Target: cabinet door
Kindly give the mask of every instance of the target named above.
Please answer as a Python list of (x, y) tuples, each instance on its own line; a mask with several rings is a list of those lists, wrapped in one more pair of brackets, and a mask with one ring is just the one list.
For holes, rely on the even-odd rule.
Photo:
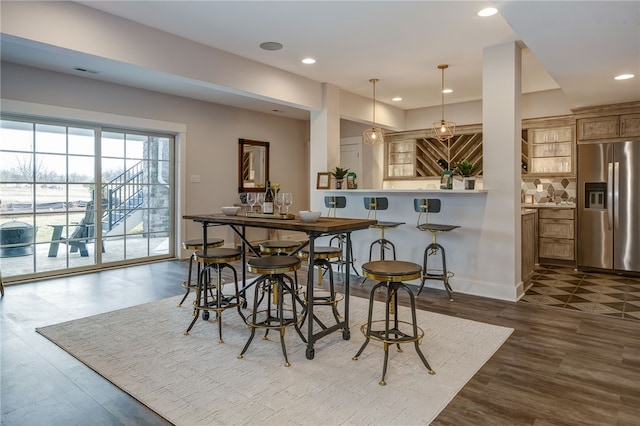
[(530, 162), (529, 175), (573, 175), (573, 152), (574, 148), (573, 129), (569, 126), (564, 127), (537, 129), (530, 129), (528, 134), (529, 146), (528, 146)]
[(636, 137), (640, 136), (640, 114), (629, 114), (620, 116), (620, 137)]
[(619, 137), (619, 129), (620, 125), (619, 116), (608, 116), (603, 117), (580, 119), (578, 121), (578, 140), (582, 141), (585, 140), (591, 140), (613, 138)]
[(415, 178), (415, 141), (409, 140), (407, 141), (403, 141), (391, 142), (386, 145), (387, 151), (386, 159), (387, 169), (386, 177), (400, 179)]

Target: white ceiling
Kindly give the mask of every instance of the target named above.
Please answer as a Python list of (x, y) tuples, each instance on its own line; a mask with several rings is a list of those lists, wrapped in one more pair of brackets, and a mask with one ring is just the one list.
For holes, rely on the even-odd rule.
[[(499, 10), (498, 16), (478, 18), (477, 11), (490, 3), (482, 1), (138, 1), (79, 1), (78, 3), (321, 82), (327, 82), (349, 92), (371, 98), (370, 77), (381, 79), (376, 88), (376, 100), (407, 110), (440, 104), (440, 74), (437, 64), (450, 64), (445, 73), (446, 85), (455, 91), (445, 97), (447, 104), (482, 99), (482, 54), (485, 47), (516, 41), (523, 43), (523, 93), (562, 88), (573, 107), (640, 100), (640, 1), (510, 1), (492, 2)], [(88, 77), (251, 109), (278, 108), (290, 117), (307, 118), (309, 113), (211, 89), (205, 92), (182, 78), (84, 55), (85, 67), (101, 71)], [(33, 45), (23, 40), (2, 37), (2, 60), (70, 73), (78, 63), (80, 53)], [(275, 40), (285, 46), (279, 51), (260, 50), (259, 43)], [(636, 79), (618, 82), (612, 78), (621, 73), (636, 73)], [(311, 56), (318, 60), (314, 65), (302, 65), (301, 58)], [(402, 96), (403, 102), (391, 102), (392, 96)]]

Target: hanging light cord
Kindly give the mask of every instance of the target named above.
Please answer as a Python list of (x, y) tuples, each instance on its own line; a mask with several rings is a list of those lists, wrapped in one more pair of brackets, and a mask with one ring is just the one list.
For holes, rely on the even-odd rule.
[(375, 118), (375, 109), (376, 89), (376, 81), (377, 83), (378, 79), (371, 79), (369, 80), (372, 84), (373, 82), (373, 97), (372, 101), (373, 107), (373, 127), (375, 128), (376, 123)]

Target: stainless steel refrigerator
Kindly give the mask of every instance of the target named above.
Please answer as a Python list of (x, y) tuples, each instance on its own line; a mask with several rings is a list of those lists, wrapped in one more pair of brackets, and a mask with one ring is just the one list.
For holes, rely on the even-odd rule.
[(628, 141), (611, 143), (585, 144), (578, 145), (578, 269), (596, 269), (620, 272), (640, 272), (640, 141)]

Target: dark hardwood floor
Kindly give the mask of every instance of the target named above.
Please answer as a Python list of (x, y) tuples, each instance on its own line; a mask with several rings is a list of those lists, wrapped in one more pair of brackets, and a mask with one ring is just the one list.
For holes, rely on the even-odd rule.
[[(443, 291), (425, 289), (418, 299), (419, 308), (441, 313), (514, 328), (512, 336), (469, 382), (433, 423), (439, 425), (640, 425), (640, 322), (523, 302), (513, 303), (457, 294), (454, 302), (449, 302)], [(164, 420), (35, 332), (36, 327), (74, 319), (174, 296), (184, 292), (180, 284), (186, 277), (188, 262), (170, 261), (69, 277), (8, 286), (0, 303), (1, 329), (1, 380), (0, 401), (3, 425), (133, 425), (166, 424)], [(352, 282), (352, 295), (367, 297), (372, 284), (368, 282), (363, 286)]]

